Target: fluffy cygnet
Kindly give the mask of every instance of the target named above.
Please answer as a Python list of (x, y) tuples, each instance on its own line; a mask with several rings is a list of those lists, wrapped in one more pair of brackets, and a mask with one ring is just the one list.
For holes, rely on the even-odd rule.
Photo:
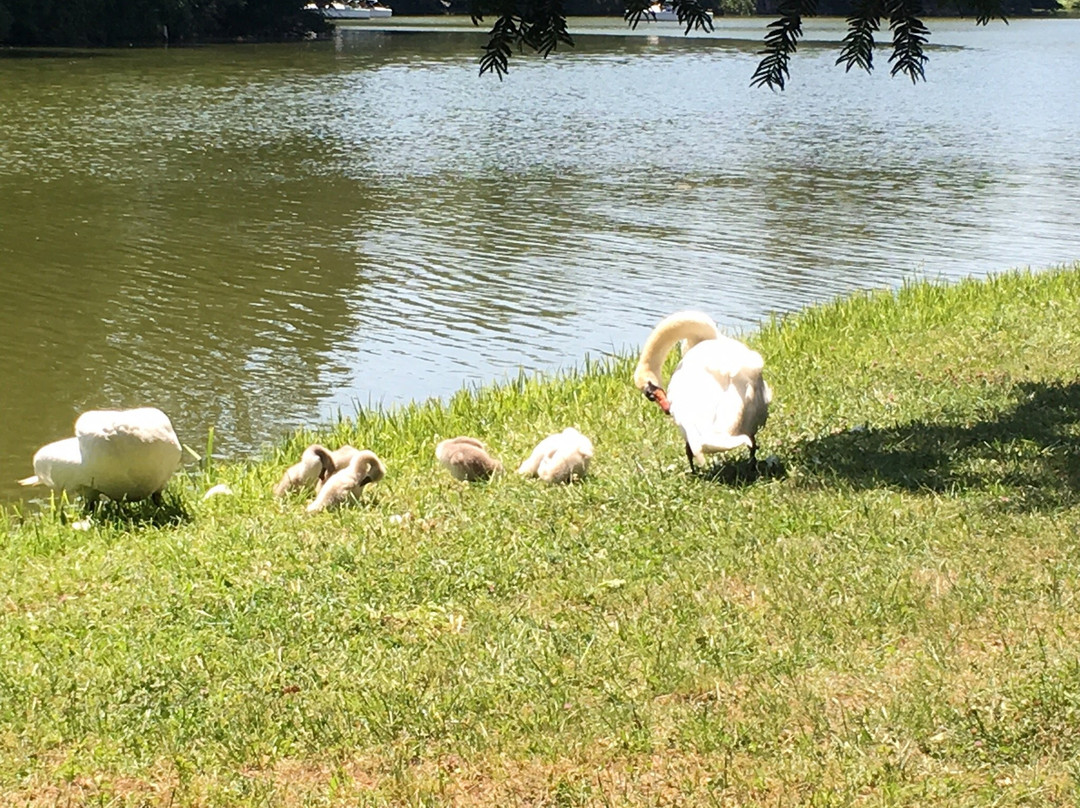
[(502, 464), (490, 455), (485, 445), (477, 439), (465, 436), (460, 436), (439, 442), (435, 451), (436, 457), (455, 479), (466, 481), (488, 480), (494, 473), (502, 471)]
[(274, 495), (280, 497), (290, 491), (314, 485), (317, 491), (326, 480), (338, 470), (345, 467), (360, 450), (350, 445), (345, 445), (331, 452), (320, 444), (312, 444), (304, 450), (299, 461), (288, 469), (273, 490)]
[(594, 452), (591, 440), (572, 427), (547, 437), (540, 442), (529, 457), (517, 468), (517, 473), (523, 476), (535, 476), (550, 483), (565, 483), (584, 477)]
[(304, 450), (298, 462), (287, 469), (273, 490), (274, 495), (279, 497), (284, 495), (290, 491), (312, 485), (320, 480), (324, 480), (336, 471), (336, 467), (328, 449), (320, 444), (312, 444)]
[(345, 466), (330, 476), (322, 485), (316, 497), (307, 507), (308, 512), (316, 512), (335, 507), (360, 494), (364, 485), (381, 480), (385, 474), (385, 467), (382, 461), (369, 449), (356, 452)]

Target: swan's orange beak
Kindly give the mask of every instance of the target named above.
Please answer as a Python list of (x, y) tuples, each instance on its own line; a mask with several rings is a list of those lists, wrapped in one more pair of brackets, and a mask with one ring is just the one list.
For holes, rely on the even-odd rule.
[(649, 400), (656, 403), (665, 414), (670, 414), (670, 404), (668, 400), (664, 389), (650, 382), (646, 384), (643, 390), (645, 397)]

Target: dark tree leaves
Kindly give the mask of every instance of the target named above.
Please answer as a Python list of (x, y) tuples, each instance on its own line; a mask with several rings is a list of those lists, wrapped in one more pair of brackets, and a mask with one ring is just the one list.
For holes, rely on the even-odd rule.
[[(891, 75), (904, 74), (914, 82), (925, 78), (926, 55), (924, 50), (930, 32), (921, 19), (923, 0), (853, 0), (851, 14), (847, 17), (848, 31), (842, 42), (837, 64), (849, 71), (854, 67), (872, 73), (875, 40), (883, 18), (887, 18), (892, 36)], [(480, 61), (480, 73), (493, 72), (501, 79), (507, 72), (512, 51), (528, 48), (546, 57), (561, 44), (573, 46), (561, 0), (473, 0), (472, 17), (474, 24), (482, 21), (485, 14), (497, 16)], [(802, 18), (815, 15), (817, 0), (779, 0), (778, 17), (768, 25), (760, 61), (751, 79), (751, 85), (783, 90), (790, 75), (790, 61), (803, 34)], [(693, 30), (713, 31), (713, 21), (705, 0), (669, 0), (686, 34)], [(641, 23), (655, 21), (657, 0), (625, 0), (624, 18), (633, 30)], [(974, 6), (977, 22), (984, 25), (994, 18), (1004, 19), (1001, 0), (968, 0)]]
[(778, 10), (779, 18), (770, 24), (765, 39), (765, 48), (759, 53), (763, 56), (751, 80), (751, 86), (767, 86), (773, 89), (783, 89), (789, 74), (788, 64), (791, 54), (796, 52), (798, 39), (802, 36), (801, 22), (804, 15), (812, 16), (816, 10), (816, 0), (781, 0)]
[(873, 70), (873, 49), (875, 44), (874, 35), (879, 29), (882, 10), (879, 0), (860, 0), (847, 20), (849, 30), (842, 43), (841, 53), (836, 62), (837, 66), (844, 63), (846, 72), (857, 66), (869, 73)]
[[(1007, 20), (1004, 15), (1002, 0), (972, 0), (971, 5), (974, 11), (977, 24), (982, 25), (986, 25), (995, 18), (1000, 19), (1007, 24)], [(968, 10), (961, 5), (961, 11), (964, 12)]]
[[(684, 26), (684, 33), (688, 33), (692, 30), (702, 30), (708, 32), (713, 31), (713, 24), (712, 17), (708, 9), (697, 0), (673, 0), (670, 4), (676, 14), (678, 22)], [(632, 29), (636, 29), (640, 21), (651, 22), (657, 20), (653, 9), (657, 5), (656, 0), (627, 0), (624, 13), (624, 17)]]
[(903, 73), (909, 77), (913, 83), (925, 78), (924, 67), (926, 57), (923, 50), (929, 31), (916, 15), (922, 13), (921, 0), (886, 0), (890, 21), (890, 27), (893, 33), (893, 52), (889, 61), (893, 63), (891, 74)]
[(511, 0), (494, 3), (474, 0), (471, 16), (474, 24), (482, 22), (485, 13), (493, 13), (497, 15), (480, 61), (480, 74), (493, 71), (501, 80), (508, 71), (510, 58), (515, 47), (520, 52), (527, 47), (546, 58), (560, 43), (573, 46), (573, 41), (567, 29), (566, 17), (561, 0), (533, 0), (523, 3), (515, 3)]

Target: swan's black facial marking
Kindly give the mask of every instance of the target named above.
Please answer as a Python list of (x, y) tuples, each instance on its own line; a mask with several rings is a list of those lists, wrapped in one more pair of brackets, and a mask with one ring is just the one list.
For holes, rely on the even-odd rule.
[(665, 414), (670, 414), (670, 406), (664, 389), (649, 381), (646, 384), (642, 391), (647, 399), (657, 404)]

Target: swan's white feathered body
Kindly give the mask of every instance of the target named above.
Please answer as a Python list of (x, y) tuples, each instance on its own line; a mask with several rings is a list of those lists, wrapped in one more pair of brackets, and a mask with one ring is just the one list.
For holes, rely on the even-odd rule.
[[(763, 361), (760, 354), (739, 341), (720, 334), (712, 320), (699, 312), (680, 312), (662, 320), (647, 340), (634, 376), (636, 386), (672, 416), (685, 438), (687, 454), (693, 468), (694, 461), (704, 464), (706, 455), (745, 446), (754, 454), (756, 450), (756, 434), (766, 421), (772, 393), (762, 375)], [(685, 353), (672, 374), (666, 389), (660, 383), (660, 371), (668, 353), (679, 340), (684, 340)]]
[(584, 477), (594, 452), (593, 445), (589, 438), (573, 427), (569, 427), (561, 432), (546, 437), (539, 443), (531, 454), (517, 469), (518, 474), (524, 476), (535, 476), (550, 483), (565, 483)]
[(92, 501), (102, 494), (114, 500), (138, 500), (160, 494), (179, 465), (182, 449), (168, 416), (157, 408), (147, 407), (127, 410), (98, 410), (85, 412), (75, 422), (75, 437), (53, 442), (39, 449), (33, 459), (35, 476), (19, 481), (25, 485), (42, 484), (54, 490), (84, 495)]

